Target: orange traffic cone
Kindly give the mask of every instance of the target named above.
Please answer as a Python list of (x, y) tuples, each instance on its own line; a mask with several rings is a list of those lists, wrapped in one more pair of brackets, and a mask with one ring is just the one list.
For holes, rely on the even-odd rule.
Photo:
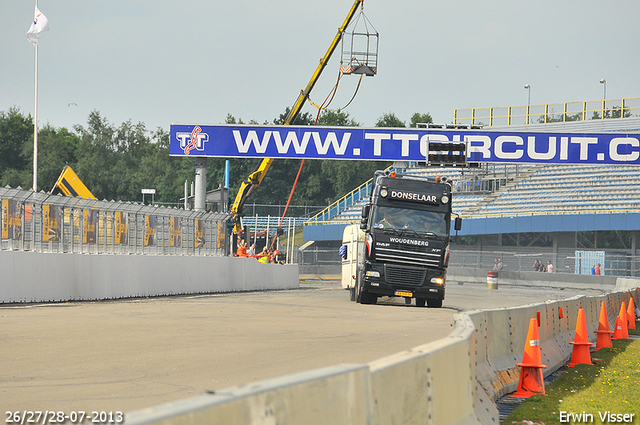
[(624, 302), (621, 305), (620, 312), (616, 319), (616, 324), (614, 332), (612, 339), (629, 339), (627, 324), (627, 319), (626, 306)]
[(574, 346), (573, 348), (571, 360), (568, 366), (572, 367), (578, 364), (587, 364), (592, 365), (591, 361), (589, 348), (592, 344), (588, 341), (588, 335), (584, 310), (581, 308), (578, 313), (575, 336), (574, 342), (569, 342)]
[(629, 305), (627, 310), (628, 328), (629, 329), (636, 329), (635, 310), (634, 300), (632, 296), (629, 301)]
[(598, 330), (594, 332), (597, 333), (597, 340), (595, 350), (598, 350), (602, 348), (612, 348), (611, 334), (614, 333), (610, 330), (608, 318), (606, 310), (606, 303), (602, 301), (601, 305), (601, 309), (599, 321), (599, 325)]
[(516, 397), (523, 397), (527, 398), (534, 395), (539, 394), (545, 395), (545, 389), (542, 368), (547, 368), (547, 366), (541, 364), (541, 355), (537, 322), (537, 318), (532, 318), (530, 322), (527, 338), (527, 341), (525, 345), (522, 363), (516, 364), (521, 368), (519, 382), (517, 391), (509, 396)]

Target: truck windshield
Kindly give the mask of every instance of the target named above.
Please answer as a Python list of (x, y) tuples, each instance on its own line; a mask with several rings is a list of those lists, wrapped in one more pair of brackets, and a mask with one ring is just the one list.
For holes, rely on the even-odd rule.
[(447, 222), (445, 213), (381, 206), (376, 206), (373, 216), (373, 223), (372, 227), (378, 229), (400, 231), (406, 231), (410, 233), (425, 234), (434, 234), (437, 236), (448, 236)]

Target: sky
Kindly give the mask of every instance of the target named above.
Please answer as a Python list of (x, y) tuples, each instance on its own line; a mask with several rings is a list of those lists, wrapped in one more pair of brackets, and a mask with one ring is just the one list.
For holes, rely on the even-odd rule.
[[(90, 112), (95, 110), (116, 127), (129, 120), (144, 123), (149, 131), (160, 127), (167, 131), (171, 123), (200, 124), (223, 124), (228, 113), (244, 121), (270, 122), (294, 103), (313, 73), (353, 3), (349, 0), (192, 0), (143, 2), (126, 0), (38, 1), (39, 10), (49, 19), (50, 30), (39, 36), (39, 124), (60, 128), (86, 124)], [(344, 110), (362, 126), (372, 127), (383, 114), (391, 112), (408, 124), (413, 113), (430, 113), (436, 123), (452, 123), (454, 109), (526, 105), (530, 94), (532, 104), (602, 100), (604, 85), (598, 82), (606, 78), (607, 99), (640, 97), (640, 2), (634, 0), (594, 1), (539, 0), (535, 2), (451, 0), (447, 1), (365, 0), (364, 13), (379, 34), (378, 75), (364, 78), (353, 102)], [(0, 0), (0, 112), (16, 106), (25, 114), (34, 114), (34, 47), (25, 37), (33, 18), (35, 1)], [(340, 65), (339, 46), (310, 96), (315, 103), (322, 103), (336, 81)], [(356, 90), (359, 76), (343, 76), (330, 109), (345, 107)], [(302, 111), (316, 114), (317, 110), (307, 102)]]

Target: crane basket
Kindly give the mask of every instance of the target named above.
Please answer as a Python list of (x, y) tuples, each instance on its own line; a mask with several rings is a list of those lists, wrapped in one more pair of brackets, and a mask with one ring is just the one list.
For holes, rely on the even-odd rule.
[(377, 74), (378, 44), (379, 34), (368, 19), (361, 10), (360, 14), (353, 20), (351, 25), (342, 33), (342, 41), (341, 64), (340, 71), (344, 74), (363, 74), (367, 76), (373, 76)]

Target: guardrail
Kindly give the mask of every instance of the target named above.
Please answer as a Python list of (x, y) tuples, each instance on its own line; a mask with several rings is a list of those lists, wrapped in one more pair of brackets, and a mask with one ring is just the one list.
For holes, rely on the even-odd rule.
[(2, 202), (2, 231), (0, 249), (8, 250), (64, 253), (174, 255), (222, 256), (226, 254), (228, 214), (203, 212), (151, 206), (128, 202), (102, 201), (57, 195), (18, 188), (0, 188), (0, 198)]
[(304, 225), (317, 224), (328, 221), (359, 201), (369, 196), (370, 196), (372, 187), (373, 177), (357, 188), (342, 197), (306, 221)]
[(582, 101), (559, 103), (509, 106), (455, 109), (453, 123), (458, 124), (484, 125), (492, 126), (557, 122), (580, 121), (599, 119), (622, 118), (640, 114), (640, 97), (633, 98), (611, 99), (592, 101)]
[[(261, 216), (257, 215), (255, 216), (246, 216), (242, 217), (242, 222), (243, 226), (248, 226), (251, 228), (251, 232), (257, 231), (258, 232), (269, 231), (270, 233), (274, 233), (280, 224), (281, 217), (275, 216)], [(285, 217), (282, 223), (282, 227), (290, 227), (288, 226), (297, 227), (302, 226), (308, 218), (304, 217)]]
[(542, 215), (546, 216), (559, 215), (583, 215), (606, 214), (617, 214), (640, 213), (640, 209), (586, 209), (584, 210), (552, 210), (536, 211), (514, 212), (492, 213), (467, 213), (461, 212), (459, 213), (460, 217), (472, 219), (475, 218), (491, 218), (535, 216)]

